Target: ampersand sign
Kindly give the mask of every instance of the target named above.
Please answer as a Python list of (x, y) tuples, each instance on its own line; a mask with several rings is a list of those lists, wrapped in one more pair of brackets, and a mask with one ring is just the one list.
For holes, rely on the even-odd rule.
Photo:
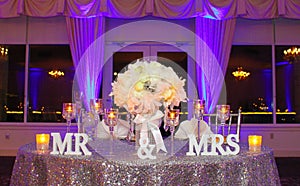
[(147, 138), (142, 137), (139, 141), (140, 146), (137, 152), (139, 158), (142, 159), (156, 159), (156, 156), (154, 156), (153, 157), (152, 152), (154, 149), (155, 145), (149, 145), (149, 139)]

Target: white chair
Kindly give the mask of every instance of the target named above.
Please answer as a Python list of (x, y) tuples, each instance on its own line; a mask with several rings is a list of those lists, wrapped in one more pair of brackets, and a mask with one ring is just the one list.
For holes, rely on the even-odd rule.
[[(241, 111), (239, 108), (238, 113), (230, 113), (229, 119), (225, 125), (226, 126), (227, 134), (237, 134), (239, 139), (240, 139), (240, 134), (241, 116)], [(204, 114), (204, 120), (206, 120), (211, 129), (213, 133), (218, 133), (218, 132), (220, 125), (219, 120), (218, 122), (217, 114), (215, 113), (211, 114)]]

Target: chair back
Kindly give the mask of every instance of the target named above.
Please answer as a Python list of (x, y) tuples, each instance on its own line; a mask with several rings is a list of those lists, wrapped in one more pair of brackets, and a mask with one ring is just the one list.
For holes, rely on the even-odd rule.
[[(240, 140), (240, 136), (241, 118), (241, 111), (239, 108), (238, 113), (230, 113), (230, 115), (228, 120), (225, 125), (226, 127), (226, 133), (229, 134), (236, 134), (238, 135), (238, 139)], [(206, 120), (211, 129), (213, 133), (217, 134), (220, 126), (220, 122), (218, 121), (217, 114), (215, 113), (211, 114), (204, 114), (204, 120)]]

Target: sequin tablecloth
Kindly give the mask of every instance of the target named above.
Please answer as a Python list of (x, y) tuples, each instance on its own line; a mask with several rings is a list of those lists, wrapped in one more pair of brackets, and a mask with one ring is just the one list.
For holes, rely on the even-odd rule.
[(67, 156), (61, 155), (39, 154), (35, 151), (35, 143), (30, 143), (19, 148), (15, 163), (11, 180), (11, 185), (21, 186), (22, 185), (35, 185), (39, 186), (44, 185), (81, 185), (85, 186), (106, 185), (191, 185), (273, 185), (280, 185), (279, 176), (272, 150), (267, 147), (262, 147), (262, 151), (258, 153), (249, 153), (246, 145), (241, 145), (241, 151), (239, 155), (231, 156), (184, 156), (188, 150), (186, 145), (173, 156), (167, 155), (159, 155), (156, 160), (139, 160), (136, 154), (130, 152), (128, 146), (118, 146), (108, 150), (103, 147), (102, 150), (106, 152), (112, 150), (114, 155), (111, 155), (112, 158), (108, 158), (103, 155), (100, 148), (92, 144), (88, 148), (94, 153), (90, 156)]

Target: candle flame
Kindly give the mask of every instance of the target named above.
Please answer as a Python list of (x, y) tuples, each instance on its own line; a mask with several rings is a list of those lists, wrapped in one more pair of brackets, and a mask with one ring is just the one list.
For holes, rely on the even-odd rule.
[(111, 111), (110, 111), (108, 115), (108, 118), (113, 119), (116, 117), (115, 112)]

